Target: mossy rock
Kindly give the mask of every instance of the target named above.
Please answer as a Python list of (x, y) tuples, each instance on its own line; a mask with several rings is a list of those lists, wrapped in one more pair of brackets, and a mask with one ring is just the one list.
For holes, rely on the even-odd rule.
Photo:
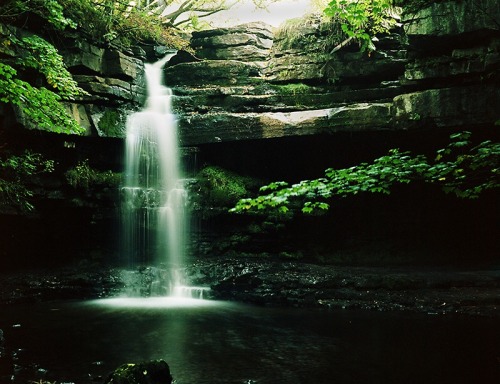
[(240, 199), (248, 196), (262, 184), (259, 181), (249, 177), (243, 176), (217, 166), (207, 166), (200, 171), (196, 177), (198, 181), (200, 198), (212, 206), (219, 207), (231, 207)]
[(154, 361), (146, 362), (135, 364), (125, 364), (117, 368), (106, 380), (103, 384), (171, 384), (173, 379), (172, 378), (168, 364), (162, 360), (158, 360)]
[(126, 114), (122, 113), (118, 110), (106, 109), (100, 118), (98, 122), (97, 126), (100, 136), (111, 137), (125, 137), (125, 126)]

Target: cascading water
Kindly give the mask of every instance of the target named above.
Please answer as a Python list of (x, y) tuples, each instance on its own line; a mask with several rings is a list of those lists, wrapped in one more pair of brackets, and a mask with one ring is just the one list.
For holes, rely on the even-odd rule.
[(178, 272), (183, 263), (185, 252), (187, 221), (185, 212), (186, 192), (184, 188), (179, 165), (176, 122), (171, 110), (171, 90), (162, 85), (162, 77), (163, 67), (174, 54), (170, 54), (154, 64), (146, 64), (145, 69), (148, 91), (147, 103), (145, 109), (128, 117), (127, 124), (125, 184), (122, 189), (123, 209), (123, 234), (124, 252), (130, 262), (147, 262), (152, 261), (162, 267), (157, 269), (155, 279), (151, 285), (151, 295), (190, 296), (183, 285)]

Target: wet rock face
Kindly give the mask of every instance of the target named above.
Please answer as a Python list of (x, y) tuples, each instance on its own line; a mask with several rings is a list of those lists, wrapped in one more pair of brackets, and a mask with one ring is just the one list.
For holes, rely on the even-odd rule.
[(468, 86), (434, 89), (429, 89), (421, 92), (409, 93), (398, 96), (394, 99), (394, 110), (396, 119), (400, 119), (404, 122), (408, 120), (422, 120), (429, 123), (437, 127), (470, 126), (483, 124), (488, 125), (497, 120), (499, 116), (497, 109), (487, 106), (500, 105), (500, 93), (497, 87), (491, 86), (477, 86)]
[[(278, 31), (260, 22), (193, 33), (191, 44), (196, 55), (188, 57), (182, 52), (172, 59), (165, 71), (166, 84), (174, 89), (174, 108), (179, 117), (180, 137), (183, 145), (195, 145), (215, 142), (330, 134), (340, 131), (379, 130), (398, 130), (436, 126), (454, 129), (494, 123), (498, 118), (492, 107), (484, 113), (484, 109), (500, 96), (497, 87), (500, 64), (500, 39), (498, 35), (500, 4), (494, 0), (450, 0), (433, 3), (413, 14), (403, 15), (404, 29), (379, 38), (376, 51), (369, 55), (360, 52), (355, 44), (343, 48), (332, 54), (327, 41), (337, 29), (316, 18), (308, 19)], [(86, 129), (88, 135), (124, 138), (126, 116), (143, 105), (146, 95), (144, 72), (145, 52), (141, 48), (125, 51), (97, 46), (84, 40), (65, 40), (61, 52), (68, 68), (81, 87), (91, 94), (84, 100), (68, 103), (67, 110)], [(9, 57), (8, 47), (1, 47), (2, 52)]]
[(414, 17), (408, 14), (404, 21), (409, 22), (407, 33), (412, 36), (425, 38), (431, 36), (441, 37), (444, 36), (458, 35), (469, 32), (474, 32), (480, 30), (498, 30), (498, 17), (500, 13), (500, 3), (496, 0), (488, 0), (470, 1), (472, 0), (458, 1), (450, 0), (448, 1), (431, 2), (429, 6), (420, 10)]
[(500, 20), (500, 3), (491, 0), (474, 1), (473, 0), (436, 2), (421, 10), (416, 15), (404, 15), (410, 51), (410, 60), (406, 66), (402, 80), (403, 85), (417, 88), (419, 92), (407, 92), (394, 98), (395, 123), (407, 124), (413, 122), (417, 126), (455, 127), (459, 129), (472, 129), (476, 126), (494, 125), (500, 116), (492, 105), (498, 105), (500, 94), (498, 87), (498, 70), (500, 66), (500, 40), (498, 34), (498, 20)]
[(259, 71), (257, 67), (251, 64), (240, 61), (232, 60), (212, 60), (196, 62), (184, 63), (169, 67), (165, 71), (166, 85), (171, 86), (181, 85), (184, 87), (191, 87), (216, 86), (227, 85), (231, 86), (236, 85), (243, 85), (252, 83), (252, 78), (259, 77)]
[(144, 70), (145, 52), (139, 49), (132, 52), (122, 52), (115, 49), (98, 47), (82, 40), (74, 40), (61, 52), (66, 64), (81, 88), (91, 95), (81, 102), (68, 104), (68, 111), (82, 126), (86, 128), (89, 135), (96, 135), (104, 137), (124, 137), (124, 131), (126, 116), (141, 106), (146, 100), (146, 88)]
[(268, 59), (274, 36), (271, 26), (261, 22), (255, 22), (239, 25), (234, 27), (203, 31), (193, 33), (191, 45), (195, 50), (197, 56), (203, 59), (219, 60), (258, 61), (264, 61)]
[(162, 360), (156, 360), (158, 361), (153, 361), (135, 364), (125, 364), (117, 368), (106, 380), (103, 384), (168, 384), (172, 383), (172, 376), (171, 376), (168, 364)]

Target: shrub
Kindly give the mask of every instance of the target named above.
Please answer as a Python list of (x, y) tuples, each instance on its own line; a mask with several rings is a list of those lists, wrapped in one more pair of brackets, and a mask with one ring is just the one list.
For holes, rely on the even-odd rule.
[(87, 190), (97, 186), (104, 187), (118, 187), (121, 182), (121, 174), (115, 173), (109, 170), (105, 171), (99, 171), (89, 167), (88, 159), (78, 163), (78, 164), (73, 168), (65, 172), (66, 179), (73, 188)]

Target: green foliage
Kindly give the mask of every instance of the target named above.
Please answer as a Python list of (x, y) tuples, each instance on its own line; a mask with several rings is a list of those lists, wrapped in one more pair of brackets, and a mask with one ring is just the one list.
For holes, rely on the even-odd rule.
[(493, 142), (489, 140), (484, 141), (474, 146), (471, 141), (471, 133), (467, 131), (451, 135), (452, 142), (446, 148), (438, 150), (435, 161), (428, 170), (427, 177), (429, 181), (442, 185), (442, 189), (447, 193), (455, 193), (458, 197), (467, 198), (478, 198), (483, 191), (491, 189), (497, 189), (500, 185), (500, 143)]
[(93, 41), (105, 44), (113, 44), (127, 47), (138, 42), (148, 42), (153, 41), (177, 49), (187, 49), (189, 42), (172, 29), (164, 26), (158, 18), (153, 16), (145, 9), (139, 7), (137, 2), (135, 7), (128, 2), (116, 1), (86, 0), (58, 0), (64, 7), (67, 15), (73, 19), (78, 21), (77, 28)]
[(35, 126), (40, 129), (60, 133), (72, 133), (79, 134), (84, 133), (84, 129), (75, 120), (70, 117), (62, 104), (60, 96), (44, 87), (35, 88), (26, 82), (17, 78), (17, 71), (9, 65), (0, 63), (0, 102), (14, 105), (20, 108), (21, 115), (30, 126)]
[[(54, 46), (41, 37), (35, 35), (19, 37), (12, 33), (4, 34), (3, 46), (9, 48), (10, 53), (14, 58), (15, 67), (6, 63), (0, 63), (0, 102), (17, 106), (21, 118), (26, 126), (59, 133), (69, 133), (80, 134), (86, 132), (67, 112), (61, 101), (70, 100), (86, 94), (77, 84), (65, 67), (62, 57)], [(44, 18), (56, 29), (63, 29), (67, 26), (76, 26), (63, 15), (63, 7), (55, 0), (13, 0), (0, 7), (0, 19), (10, 21), (29, 11), (35, 13)], [(40, 86), (36, 87), (23, 79), (24, 72), (36, 71), (44, 77), (46, 86)]]
[(78, 163), (74, 168), (66, 171), (65, 175), (66, 179), (71, 186), (76, 189), (81, 189), (88, 190), (94, 187), (118, 187), (121, 182), (121, 174), (115, 173), (109, 170), (104, 172), (96, 170), (90, 167), (88, 159)]
[(17, 58), (16, 63), (23, 68), (32, 68), (44, 75), (47, 82), (54, 92), (57, 92), (62, 98), (71, 100), (78, 96), (88, 94), (80, 88), (66, 68), (62, 57), (54, 46), (42, 38), (34, 35), (29, 37), (25, 37), (19, 40), (16, 38), (12, 38), (14, 43), (20, 48), (21, 57)]
[(341, 25), (342, 30), (348, 38), (357, 41), (360, 45), (361, 51), (372, 51), (377, 50), (373, 42), (377, 41), (376, 34), (389, 32), (392, 28), (398, 25), (399, 16), (398, 15), (400, 10), (394, 7), (392, 0), (332, 0), (324, 10), (325, 15), (338, 21)]
[(71, 19), (65, 16), (63, 6), (60, 1), (56, 0), (6, 0), (3, 5), (0, 6), (0, 18), (9, 21), (15, 20), (17, 18), (22, 15), (30, 12), (35, 14), (46, 20), (57, 30), (64, 30), (66, 27), (75, 28), (76, 26), (75, 22)]
[(241, 176), (217, 166), (207, 166), (200, 171), (196, 177), (199, 183), (200, 189), (198, 192), (204, 203), (208, 203), (213, 206), (220, 207), (229, 207), (233, 205), (240, 199), (248, 195), (255, 186), (255, 181), (248, 177)]
[(460, 198), (477, 198), (482, 192), (500, 187), (500, 144), (486, 141), (474, 146), (470, 140), (471, 132), (463, 132), (452, 135), (450, 144), (445, 148), (438, 150), (434, 161), (430, 161), (423, 155), (413, 155), (409, 152), (402, 152), (396, 149), (391, 150), (388, 154), (375, 160), (371, 164), (363, 163), (353, 167), (342, 169), (327, 168), (324, 178), (302, 181), (293, 185), (283, 182), (275, 182), (261, 188), (259, 197), (241, 199), (231, 211), (235, 212), (258, 211), (272, 211), (286, 214), (291, 210), (300, 209), (304, 214), (320, 213), (329, 209), (332, 197), (344, 197), (364, 192), (389, 194), (391, 189), (395, 184), (419, 181), (440, 185), (444, 192), (453, 193)]
[(315, 15), (305, 15), (307, 16), (286, 20), (280, 25), (275, 34), (274, 43), (280, 50), (284, 50), (296, 48), (300, 48), (307, 44), (309, 39), (311, 44), (317, 43), (317, 36), (311, 35), (305, 37), (303, 31), (309, 27), (311, 27), (319, 23), (319, 18)]
[(106, 109), (104, 113), (98, 123), (98, 127), (100, 131), (104, 132), (108, 136), (118, 136), (123, 133), (122, 130), (125, 124), (120, 113), (115, 110)]
[(33, 196), (33, 192), (28, 186), (34, 176), (43, 173), (51, 173), (54, 169), (54, 161), (45, 159), (41, 154), (28, 151), (18, 156), (12, 155), (0, 160), (0, 208), (4, 209), (6, 208), (17, 209), (23, 211), (32, 211), (34, 207), (30, 200)]

